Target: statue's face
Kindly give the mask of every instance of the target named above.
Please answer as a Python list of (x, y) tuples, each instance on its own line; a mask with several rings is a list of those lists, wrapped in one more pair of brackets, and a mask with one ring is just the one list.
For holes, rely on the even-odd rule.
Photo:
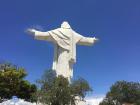
[(61, 24), (61, 28), (70, 29), (71, 28), (69, 24), (67, 24), (69, 23), (65, 21)]

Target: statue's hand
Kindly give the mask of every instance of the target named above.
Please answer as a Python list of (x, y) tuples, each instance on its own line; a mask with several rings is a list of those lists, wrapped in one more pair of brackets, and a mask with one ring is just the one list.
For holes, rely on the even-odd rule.
[(97, 42), (99, 41), (99, 39), (94, 37), (94, 41)]
[(31, 35), (34, 35), (36, 30), (34, 29), (27, 29), (27, 31), (26, 32)]

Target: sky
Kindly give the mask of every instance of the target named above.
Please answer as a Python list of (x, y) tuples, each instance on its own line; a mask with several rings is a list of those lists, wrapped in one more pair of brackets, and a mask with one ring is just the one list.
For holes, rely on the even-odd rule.
[(53, 55), (53, 44), (46, 41), (42, 41), (36, 40), (25, 32), (28, 28), (35, 28), (40, 30), (45, 31), (51, 30), (59, 27), (63, 21), (68, 21), (72, 28), (77, 32), (84, 36), (91, 37), (96, 37), (100, 39), (100, 41), (91, 47), (83, 46), (77, 46), (77, 61), (74, 67), (74, 78), (82, 77), (86, 79), (94, 90), (92, 94), (93, 96), (104, 95), (109, 91), (110, 86), (114, 83), (119, 80), (124, 80), (129, 81), (140, 82), (140, 17), (140, 0), (1, 0), (0, 3), (0, 61), (7, 61), (17, 65), (26, 69), (28, 75), (26, 79), (33, 83), (40, 78), (44, 71), (52, 67)]

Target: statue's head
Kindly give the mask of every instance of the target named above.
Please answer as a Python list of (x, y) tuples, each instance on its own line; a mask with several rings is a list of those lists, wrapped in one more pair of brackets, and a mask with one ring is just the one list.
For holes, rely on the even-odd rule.
[(71, 28), (68, 22), (66, 21), (65, 21), (61, 24), (61, 28), (70, 29)]

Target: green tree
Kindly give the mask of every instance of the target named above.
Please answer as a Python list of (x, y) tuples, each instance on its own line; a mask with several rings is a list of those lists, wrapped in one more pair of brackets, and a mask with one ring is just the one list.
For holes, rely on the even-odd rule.
[[(64, 76), (60, 76), (56, 77), (55, 75), (55, 72), (51, 71), (53, 70), (50, 70), (46, 71), (42, 78), (37, 82), (39, 82), (41, 86), (40, 86), (41, 88), (39, 92), (38, 91), (36, 96), (40, 99), (38, 99), (39, 101), (48, 105), (73, 105), (77, 104), (74, 102), (77, 100), (84, 100), (85, 95), (86, 97), (87, 92), (92, 91), (92, 90), (89, 85), (87, 81), (81, 78), (80, 78), (77, 80), (75, 80), (70, 83), (69, 83), (68, 79), (63, 77)], [(79, 98), (76, 98), (77, 97)]]
[[(104, 103), (108, 103), (110, 102), (114, 103), (114, 105), (118, 105), (124, 103), (132, 103), (138, 105), (140, 105), (140, 83), (135, 82), (119, 81), (117, 82), (113, 85), (112, 86), (106, 96), (106, 100), (105, 98), (104, 101), (99, 105), (107, 105)], [(108, 105), (112, 105), (113, 104), (110, 104)]]
[(36, 86), (37, 85), (31, 84), (26, 80), (23, 79), (27, 76), (27, 74), (24, 69), (16, 66), (9, 63), (3, 63), (1, 64), (0, 65), (0, 99), (9, 99), (13, 96), (15, 95), (19, 97), (20, 98), (24, 99), (28, 101), (33, 101), (32, 98), (32, 94), (36, 92), (37, 89)]

